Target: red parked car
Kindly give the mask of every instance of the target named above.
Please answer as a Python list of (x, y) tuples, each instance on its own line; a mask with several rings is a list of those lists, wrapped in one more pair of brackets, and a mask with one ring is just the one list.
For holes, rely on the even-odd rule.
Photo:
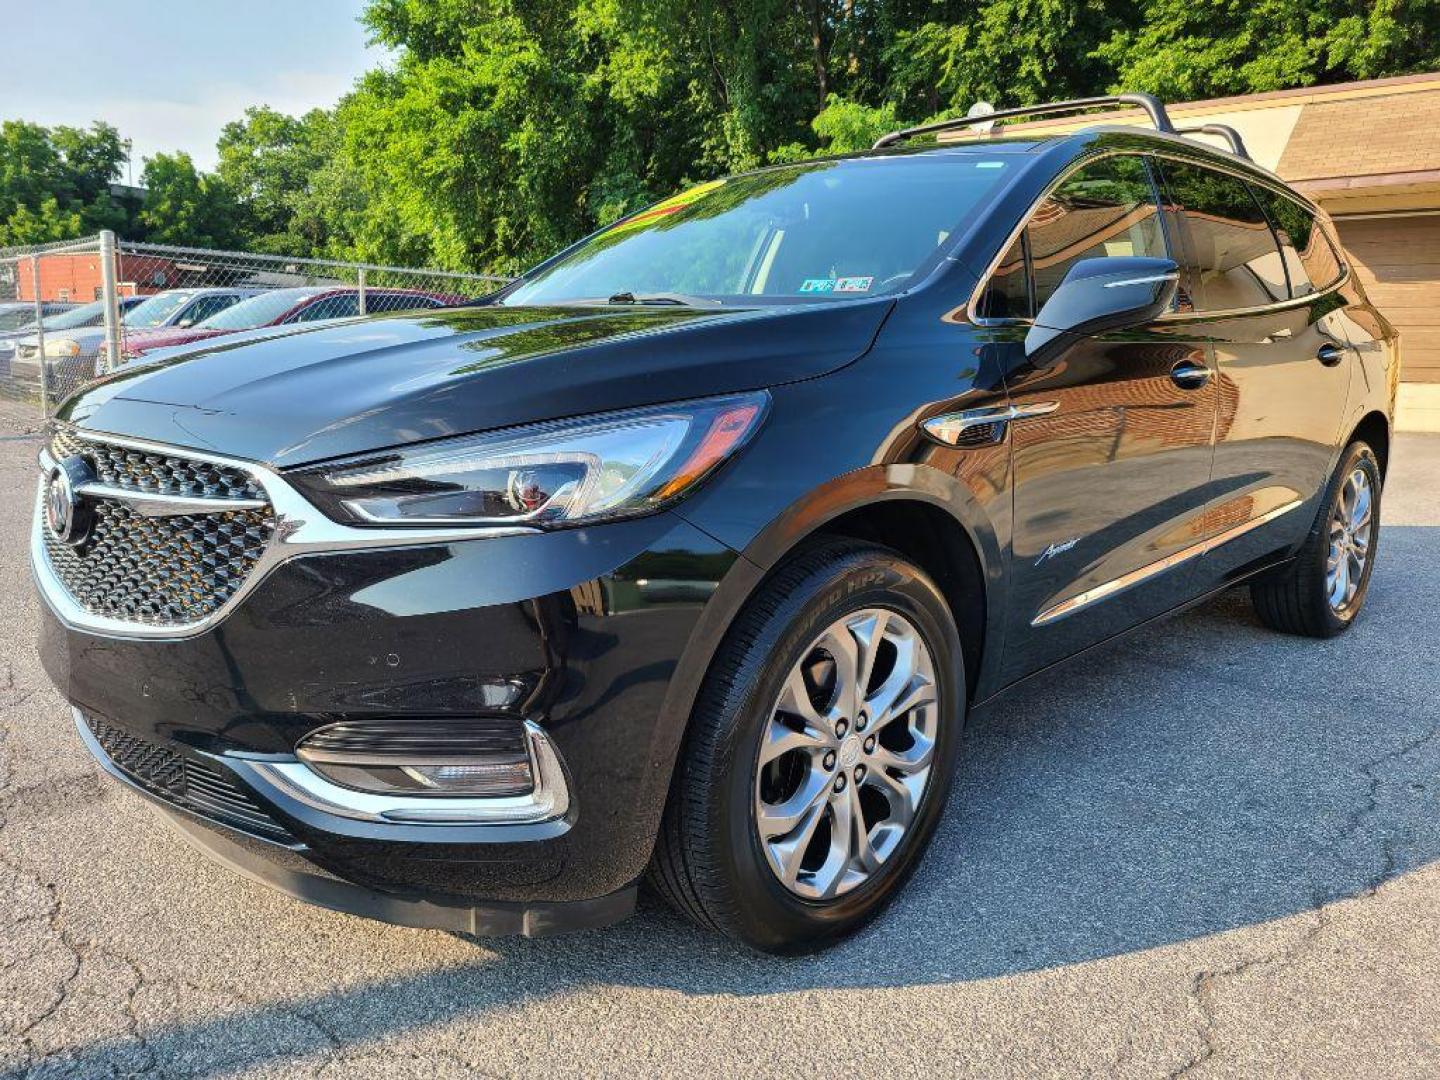
[[(131, 360), (157, 349), (175, 346), (246, 330), (359, 316), (359, 292), (356, 288), (320, 287), (274, 289), (256, 295), (189, 327), (170, 327), (126, 333), (124, 345), (124, 358)], [(366, 314), (448, 306), (467, 301), (465, 297), (401, 289), (366, 289)]]

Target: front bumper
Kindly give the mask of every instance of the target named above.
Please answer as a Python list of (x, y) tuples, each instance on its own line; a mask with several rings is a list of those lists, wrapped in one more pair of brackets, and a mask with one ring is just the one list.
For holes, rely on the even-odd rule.
[[(40, 649), (47, 672), (74, 705), (120, 731), (219, 774), (280, 831), (271, 832), (206, 804), (180, 802), (118, 770), (84, 723), (87, 741), (108, 769), (159, 802), (192, 841), (248, 875), (325, 906), (400, 922), (486, 933), (530, 933), (621, 918), (633, 903), (633, 886), (649, 860), (685, 718), (666, 706), (670, 681), (712, 591), (738, 557), (672, 514), (597, 528), (399, 548), (308, 553), (275, 565), (222, 621), (188, 637), (152, 640), (111, 636), (73, 626), (47, 606)], [(298, 764), (293, 748), (303, 734), (338, 719), (451, 717), (495, 714), (518, 716), (543, 735), (563, 766), (567, 800), (563, 813), (540, 820), (480, 825), (406, 822), (334, 806), (281, 782)]]
[(144, 797), (175, 832), (206, 855), (240, 875), (316, 906), (400, 925), (486, 936), (539, 936), (605, 926), (625, 918), (635, 909), (636, 887), (632, 886), (592, 900), (555, 903), (472, 903), (442, 895), (430, 897), (415, 889), (403, 896), (363, 887), (326, 871), (308, 857), (302, 844), (262, 830), (225, 827), (216, 820), (167, 800), (123, 770), (100, 743), (77, 708), (74, 718), (82, 741), (109, 774)]

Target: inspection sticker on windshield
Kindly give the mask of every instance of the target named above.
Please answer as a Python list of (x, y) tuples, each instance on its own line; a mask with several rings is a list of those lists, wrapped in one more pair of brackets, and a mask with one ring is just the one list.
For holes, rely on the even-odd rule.
[(802, 284), (799, 291), (803, 293), (859, 292), (866, 292), (871, 288), (874, 280), (873, 276), (858, 277), (824, 278), (806, 279)]

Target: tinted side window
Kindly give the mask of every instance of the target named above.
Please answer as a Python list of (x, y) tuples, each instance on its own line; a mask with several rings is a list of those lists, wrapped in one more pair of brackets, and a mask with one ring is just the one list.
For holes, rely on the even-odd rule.
[(1029, 284), (1022, 238), (1018, 238), (1002, 258), (986, 284), (977, 304), (977, 313), (981, 318), (994, 319), (1030, 318), (1032, 314), (1029, 295)]
[(409, 310), (419, 308), (440, 306), (431, 297), (408, 293), (381, 293), (367, 295), (367, 313)]
[(1168, 160), (1161, 165), (1170, 193), (1187, 226), (1191, 279), (1199, 281), (1200, 293), (1195, 302), (1203, 310), (1227, 310), (1263, 306), (1289, 298), (1284, 265), (1268, 220), (1246, 184), (1234, 176)]
[(1073, 173), (1037, 208), (1027, 229), (1034, 277), (1034, 302), (1037, 309), (1043, 305), (1075, 263), (1081, 259), (1109, 256), (1168, 257), (1154, 194), (1143, 158), (1132, 156), (1116, 156), (1100, 160)]
[(1253, 190), (1268, 214), (1276, 232), (1290, 277), (1293, 294), (1298, 297), (1322, 290), (1335, 283), (1342, 274), (1340, 263), (1314, 215), (1303, 206), (1279, 193), (1254, 185)]
[(231, 306), (237, 301), (238, 297), (231, 295), (216, 295), (218, 296), (203, 297), (196, 301), (183, 313), (182, 320), (188, 320), (191, 324), (199, 322), (224, 309)]
[(301, 322), (316, 321), (358, 315), (358, 295), (351, 293), (324, 298), (313, 303), (300, 311), (288, 321)]

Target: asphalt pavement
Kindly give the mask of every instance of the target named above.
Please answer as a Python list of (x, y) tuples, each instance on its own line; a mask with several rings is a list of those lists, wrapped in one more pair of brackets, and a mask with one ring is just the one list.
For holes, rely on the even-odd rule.
[(1259, 627), (1243, 593), (1227, 596), (1030, 683), (973, 719), (960, 780), (927, 861), (902, 897), (871, 928), (826, 954), (794, 961), (757, 956), (730, 946), (647, 900), (634, 918), (612, 929), (550, 939), (489, 941), (394, 927), (314, 909), (236, 877), (186, 847), (143, 802), (104, 777), (83, 750), (34, 650), (37, 610), (26, 557), (39, 424), (17, 406), (0, 403), (0, 1078), (153, 1075), (169, 1077), (652, 1076), (1171, 1075), (1437, 1076), (1440, 1065), (1440, 436), (1401, 436), (1386, 493), (1380, 553), (1366, 612), (1351, 634), (1326, 643), (1277, 636)]

